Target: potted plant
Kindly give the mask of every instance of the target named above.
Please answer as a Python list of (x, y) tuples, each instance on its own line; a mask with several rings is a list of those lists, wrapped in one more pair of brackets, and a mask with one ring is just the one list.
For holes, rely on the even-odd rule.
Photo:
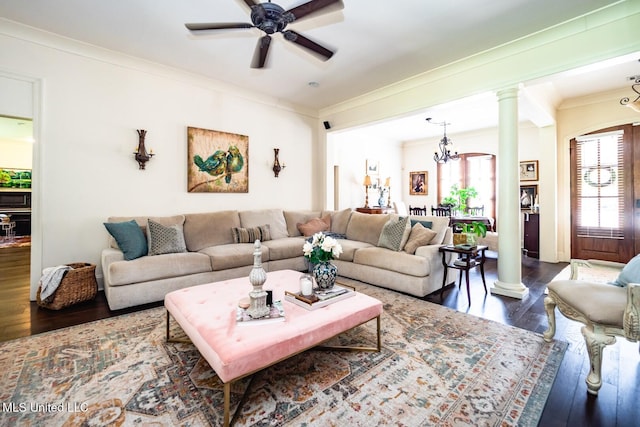
[(467, 244), (475, 246), (477, 242), (477, 237), (486, 237), (487, 230), (487, 226), (483, 223), (478, 221), (474, 221), (470, 223), (455, 223), (454, 226), (462, 231), (459, 233), (454, 233), (454, 244)]
[(450, 206), (461, 214), (464, 215), (467, 205), (468, 199), (478, 196), (477, 190), (473, 187), (459, 188), (457, 184), (451, 185), (451, 187), (449, 196), (443, 198), (441, 204), (443, 206)]

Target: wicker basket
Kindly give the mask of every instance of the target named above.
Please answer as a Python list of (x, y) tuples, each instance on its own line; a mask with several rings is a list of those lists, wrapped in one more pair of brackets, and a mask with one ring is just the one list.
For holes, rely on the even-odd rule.
[(43, 301), (40, 297), (41, 287), (38, 288), (37, 295), (37, 304), (42, 307), (50, 309), (57, 310), (82, 302), (94, 299), (97, 293), (97, 283), (95, 275), (95, 265), (87, 263), (72, 263), (67, 265), (72, 268), (64, 276), (54, 294), (50, 297)]

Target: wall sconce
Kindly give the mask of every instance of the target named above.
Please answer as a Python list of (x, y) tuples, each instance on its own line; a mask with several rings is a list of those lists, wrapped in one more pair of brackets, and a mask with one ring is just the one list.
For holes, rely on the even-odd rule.
[(627, 106), (631, 108), (636, 112), (640, 113), (640, 75), (636, 75), (629, 78), (629, 80), (635, 81), (634, 82), (631, 87), (634, 92), (638, 95), (632, 102), (629, 97), (625, 97), (620, 100), (620, 105)]
[(279, 159), (279, 148), (274, 148), (274, 162), (273, 167), (272, 169), (276, 178), (280, 175), (278, 174), (287, 166), (283, 163), (281, 166)]
[(148, 154), (145, 147), (145, 138), (147, 131), (145, 130), (137, 130), (139, 137), (139, 142), (138, 146), (134, 152), (134, 159), (138, 162), (140, 170), (145, 170), (145, 163), (151, 159), (154, 155), (152, 149)]
[(365, 203), (364, 208), (369, 208), (368, 199), (368, 192), (369, 188), (372, 184), (371, 177), (368, 175), (366, 175), (364, 179), (364, 181), (363, 185), (365, 186), (366, 192)]

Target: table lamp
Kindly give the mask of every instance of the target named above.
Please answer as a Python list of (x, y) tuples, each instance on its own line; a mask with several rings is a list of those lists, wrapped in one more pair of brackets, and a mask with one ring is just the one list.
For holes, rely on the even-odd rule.
[(364, 185), (366, 189), (366, 193), (365, 202), (364, 208), (369, 208), (368, 201), (368, 190), (369, 188), (372, 184), (371, 177), (368, 175), (366, 175), (364, 179), (364, 181), (363, 185)]

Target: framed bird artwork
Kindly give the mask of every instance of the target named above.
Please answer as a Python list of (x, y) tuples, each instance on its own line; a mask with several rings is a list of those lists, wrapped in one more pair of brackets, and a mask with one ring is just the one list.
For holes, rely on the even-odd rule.
[(243, 193), (248, 193), (248, 136), (218, 131), (191, 127), (187, 127), (188, 153), (188, 192)]

